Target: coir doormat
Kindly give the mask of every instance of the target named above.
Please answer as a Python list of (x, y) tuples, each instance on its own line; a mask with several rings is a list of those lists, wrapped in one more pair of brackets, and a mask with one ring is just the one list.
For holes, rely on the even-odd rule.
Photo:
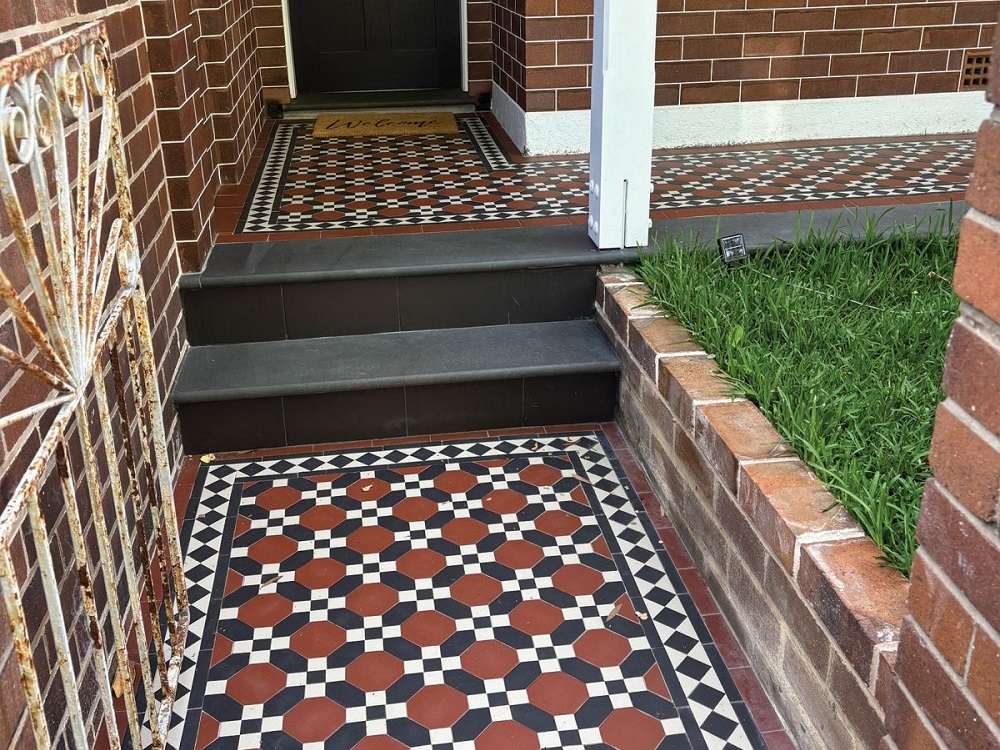
[(453, 114), (446, 112), (345, 112), (319, 115), (315, 122), (312, 134), (315, 137), (340, 137), (386, 135), (400, 136), (428, 134), (458, 134), (458, 125)]

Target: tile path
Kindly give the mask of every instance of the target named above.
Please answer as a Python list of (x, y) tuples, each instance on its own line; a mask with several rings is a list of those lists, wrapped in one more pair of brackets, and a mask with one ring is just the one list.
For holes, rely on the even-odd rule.
[(188, 472), (178, 485), (179, 503), (189, 495), (183, 528), (193, 619), (170, 740), (174, 748), (320, 748), (466, 750), (501, 748), (727, 749), (792, 747), (745, 659), (613, 424), (543, 431), (510, 430), (395, 444), (391, 442), (305, 447), (306, 453), (233, 454)]
[[(312, 138), (310, 123), (281, 122), (276, 125), (238, 219), (234, 230), (241, 234), (439, 228), (455, 228), (468, 222), (522, 222), (582, 219), (587, 210), (588, 164), (584, 156), (510, 161), (478, 114), (461, 117), (460, 134), (406, 137)], [(726, 150), (660, 151), (653, 156), (653, 212), (763, 208), (819, 201), (851, 202), (931, 199), (963, 192), (971, 172), (974, 139), (945, 137), (888, 142), (806, 144)]]

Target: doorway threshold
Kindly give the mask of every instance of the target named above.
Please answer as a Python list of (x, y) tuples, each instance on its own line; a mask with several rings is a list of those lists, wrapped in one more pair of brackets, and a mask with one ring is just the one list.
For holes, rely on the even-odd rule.
[(445, 111), (458, 113), (476, 111), (476, 99), (468, 93), (459, 89), (423, 89), (415, 90), (301, 94), (283, 107), (283, 116), (287, 119), (311, 118), (320, 112), (369, 110), (378, 111), (421, 111), (426, 110)]

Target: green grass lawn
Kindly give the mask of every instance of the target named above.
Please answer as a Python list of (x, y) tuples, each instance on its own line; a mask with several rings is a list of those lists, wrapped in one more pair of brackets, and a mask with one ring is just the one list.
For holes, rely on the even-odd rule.
[(756, 403), (881, 549), (886, 563), (907, 575), (916, 544), (915, 530), (924, 480), (930, 475), (927, 463), (935, 405), (943, 398), (940, 386), (946, 341), (959, 304), (949, 285), (956, 257), (956, 238), (946, 221), (922, 228), (880, 233), (868, 226), (847, 240), (834, 233), (805, 232), (793, 246), (776, 246), (756, 254), (740, 267), (725, 269), (715, 246), (673, 241), (661, 243), (656, 254), (645, 257), (638, 269), (657, 303), (688, 327), (699, 344), (716, 357), (732, 384), (734, 395), (746, 396)]

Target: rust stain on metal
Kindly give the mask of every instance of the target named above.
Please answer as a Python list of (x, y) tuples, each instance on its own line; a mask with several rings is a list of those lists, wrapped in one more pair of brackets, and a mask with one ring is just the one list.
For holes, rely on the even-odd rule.
[[(102, 22), (82, 27), (0, 63), (0, 197), (26, 271), (28, 289), (20, 291), (0, 269), (0, 299), (39, 355), (32, 357), (0, 345), (0, 356), (26, 376), (40, 380), (56, 393), (11, 414), (0, 414), (0, 427), (47, 412), (54, 414), (38, 449), (0, 515), (0, 586), (14, 644), (21, 684), (36, 745), (47, 749), (52, 743), (43, 710), (43, 700), (9, 545), (27, 520), (31, 525), (47, 609), (51, 641), (66, 703), (68, 737), (60, 741), (85, 748), (88, 734), (78, 683), (80, 664), (75, 663), (62, 607), (46, 523), (40, 509), (38, 490), (54, 468), (65, 504), (74, 558), (72, 562), (93, 654), (104, 725), (112, 748), (121, 747), (115, 716), (115, 696), (123, 702), (132, 746), (139, 747), (142, 736), (137, 697), (142, 696), (153, 748), (164, 746), (190, 619), (158, 383), (129, 184), (130, 178), (116, 97), (107, 32)], [(97, 543), (96, 555), (92, 557), (81, 519), (67, 439), (74, 425)], [(118, 567), (105, 518), (103, 487), (96, 451), (102, 442), (128, 593), (125, 609), (118, 597)], [(106, 644), (94, 595), (95, 581), (103, 576), (113, 638)], [(121, 436), (115, 437), (102, 363), (109, 350)], [(13, 176), (24, 169), (34, 190), (34, 216), (26, 216)], [(105, 198), (110, 165), (118, 214), (102, 243)], [(141, 451), (133, 448), (126, 406), (127, 386), (132, 388)], [(92, 434), (85, 400), (91, 385), (96, 396), (99, 435)], [(128, 364), (128, 383), (118, 360), (115, 330), (123, 328)], [(141, 677), (133, 679), (126, 626), (133, 628)], [(169, 635), (161, 632), (153, 567), (159, 579)], [(130, 534), (135, 533), (143, 575), (136, 575)], [(150, 647), (156, 648), (160, 693), (154, 692), (155, 676), (149, 657)], [(122, 283), (109, 301), (105, 299), (115, 267)], [(100, 116), (95, 155), (91, 147), (91, 121)], [(119, 454), (125, 457), (126, 487), (119, 472)], [(152, 534), (146, 532), (146, 509), (153, 519)], [(147, 616), (152, 643), (146, 639)], [(75, 137), (66, 129), (75, 123)]]

